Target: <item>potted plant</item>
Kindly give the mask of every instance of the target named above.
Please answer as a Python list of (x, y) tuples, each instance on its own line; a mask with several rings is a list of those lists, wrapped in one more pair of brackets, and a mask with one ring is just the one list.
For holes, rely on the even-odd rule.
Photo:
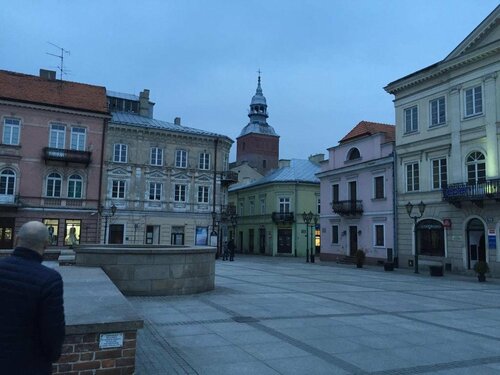
[(365, 253), (362, 249), (358, 249), (355, 254), (357, 268), (362, 268), (366, 257)]
[(483, 261), (479, 261), (475, 263), (474, 267), (474, 271), (477, 273), (479, 282), (485, 282), (486, 280), (485, 274), (489, 272), (489, 267), (487, 262)]

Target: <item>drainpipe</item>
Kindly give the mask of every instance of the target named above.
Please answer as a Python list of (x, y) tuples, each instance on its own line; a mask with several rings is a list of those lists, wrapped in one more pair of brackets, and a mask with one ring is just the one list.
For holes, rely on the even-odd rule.
[[(217, 186), (216, 181), (217, 183), (217, 155), (219, 138), (217, 136), (214, 141), (214, 162), (213, 183), (213, 187), (212, 220), (212, 232), (215, 232), (216, 212), (216, 190)], [(219, 232), (217, 236), (217, 243), (216, 258), (220, 257), (219, 256), (220, 231), (220, 226), (219, 228)]]
[(299, 216), (297, 202), (298, 202), (297, 191), (297, 186), (298, 182), (296, 180), (295, 185), (295, 197), (294, 201), (295, 221), (295, 232), (294, 251), (294, 256), (297, 257), (297, 243), (299, 235), (298, 234), (298, 225), (297, 220)]
[(398, 210), (397, 207), (397, 154), (395, 148), (392, 154), (393, 154), (393, 172), (392, 170), (393, 178), (393, 263), (395, 258), (397, 255), (398, 263), (396, 266), (399, 266), (399, 259), (397, 239), (397, 229), (398, 231), (397, 222), (398, 224), (397, 217)]
[[(98, 196), (97, 207), (96, 209), (98, 210), (102, 203), (101, 199), (102, 191), (102, 184), (104, 171), (105, 143), (106, 138), (107, 134), (107, 129), (109, 120), (104, 118), (104, 123), (102, 135), (101, 146), (100, 168), (99, 179)], [(100, 232), (98, 225), (96, 225), (96, 234), (97, 238), (96, 239), (99, 244)], [(100, 217), (95, 218), (98, 222), (101, 220)], [(106, 241), (106, 239), (103, 240)]]

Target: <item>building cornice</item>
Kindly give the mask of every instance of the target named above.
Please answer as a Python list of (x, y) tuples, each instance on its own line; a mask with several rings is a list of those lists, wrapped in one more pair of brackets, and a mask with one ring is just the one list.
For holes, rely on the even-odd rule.
[(17, 100), (0, 99), (0, 104), (22, 108), (44, 111), (61, 113), (73, 115), (92, 117), (107, 120), (111, 119), (113, 117), (108, 113), (97, 112), (75, 109), (54, 105), (45, 105), (29, 102), (25, 102)]

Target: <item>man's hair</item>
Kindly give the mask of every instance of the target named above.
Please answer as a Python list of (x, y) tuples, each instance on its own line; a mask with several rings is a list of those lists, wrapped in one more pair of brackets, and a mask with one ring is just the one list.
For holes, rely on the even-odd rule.
[(39, 252), (43, 251), (48, 242), (49, 235), (47, 227), (43, 223), (36, 221), (30, 221), (21, 226), (17, 236), (18, 240), (17, 245), (21, 247), (25, 247)]

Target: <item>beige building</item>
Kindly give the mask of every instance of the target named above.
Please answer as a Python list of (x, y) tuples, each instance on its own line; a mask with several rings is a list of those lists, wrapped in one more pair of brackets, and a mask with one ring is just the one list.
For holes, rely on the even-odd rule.
[(236, 180), (235, 174), (228, 171), (229, 152), (233, 141), (226, 136), (183, 126), (179, 117), (172, 123), (153, 119), (153, 103), (149, 101), (149, 91), (145, 90), (138, 96), (108, 91), (108, 104), (113, 116), (107, 127), (102, 187), (103, 207), (100, 211), (102, 241), (106, 243), (145, 244), (208, 245), (210, 233), (214, 232), (217, 219), (227, 203), (227, 186)]
[[(391, 83), (384, 89), (395, 96), (396, 127), (397, 213), (396, 228), (400, 263), (401, 267), (415, 267), (415, 247), (420, 261), (442, 263), (447, 270), (462, 271), (471, 269), (477, 261), (487, 261), (493, 273), (500, 274), (500, 172), (499, 168), (500, 156), (499, 144), (500, 104), (500, 7), (498, 7), (443, 60)], [(409, 202), (413, 205), (412, 216), (417, 219), (410, 219), (406, 207)], [(417, 207), (421, 201), (424, 205), (422, 215)]]

